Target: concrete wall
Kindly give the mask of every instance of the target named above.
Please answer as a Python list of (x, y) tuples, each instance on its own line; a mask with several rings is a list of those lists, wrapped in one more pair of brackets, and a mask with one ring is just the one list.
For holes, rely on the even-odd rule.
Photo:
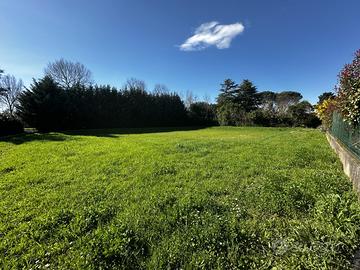
[(332, 134), (327, 133), (326, 135), (329, 142), (331, 146), (335, 151), (338, 155), (343, 165), (343, 168), (346, 175), (350, 178), (353, 183), (354, 188), (359, 194), (360, 192), (360, 160), (356, 157), (349, 151), (347, 149), (341, 142), (331, 135)]

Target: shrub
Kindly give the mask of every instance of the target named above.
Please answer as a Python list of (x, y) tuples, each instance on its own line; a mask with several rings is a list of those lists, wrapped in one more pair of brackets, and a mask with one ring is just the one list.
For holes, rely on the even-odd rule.
[(320, 119), (315, 115), (313, 111), (313, 107), (310, 103), (306, 101), (303, 101), (297, 104), (296, 104), (289, 107), (289, 111), (292, 117), (294, 122), (294, 126), (298, 126), (314, 128), (318, 127), (321, 123)]
[(229, 102), (224, 104), (218, 105), (216, 112), (217, 116), (217, 121), (218, 121), (220, 125), (224, 126), (229, 125), (235, 125), (235, 121), (234, 119), (239, 115), (241, 111), (239, 107), (234, 104)]
[(345, 121), (353, 125), (358, 125), (360, 122), (360, 49), (355, 53), (355, 57), (351, 63), (345, 65), (343, 69), (339, 75), (339, 83), (337, 87), (338, 98), (338, 107)]
[(14, 118), (10, 117), (6, 115), (0, 115), (0, 136), (4, 136), (18, 134), (23, 132), (24, 130), (22, 123), (18, 120)]
[(275, 115), (271, 111), (261, 110), (256, 110), (253, 114), (253, 122), (255, 125), (262, 126), (272, 126), (274, 122), (274, 119)]
[(303, 122), (303, 126), (305, 127), (312, 128), (316, 128), (320, 126), (322, 122), (321, 121), (317, 116), (315, 113), (311, 113), (307, 115)]
[(244, 126), (253, 125), (254, 111), (252, 112), (246, 112), (240, 105), (232, 103), (228, 103), (218, 107), (217, 110), (217, 120), (220, 125), (225, 126)]
[(216, 125), (216, 110), (215, 105), (207, 103), (208, 102), (196, 102), (192, 104), (191, 104), (189, 108), (189, 117), (191, 121), (192, 124), (199, 125)]
[(323, 126), (325, 129), (329, 129), (331, 127), (332, 121), (332, 116), (337, 107), (336, 102), (336, 100), (332, 98), (330, 98), (325, 100), (315, 107), (315, 110), (316, 114), (318, 117), (322, 122)]

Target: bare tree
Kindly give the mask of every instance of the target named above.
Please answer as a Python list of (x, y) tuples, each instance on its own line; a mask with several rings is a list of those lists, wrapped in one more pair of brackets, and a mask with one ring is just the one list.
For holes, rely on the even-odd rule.
[(21, 79), (17, 80), (14, 76), (10, 75), (6, 75), (1, 77), (0, 84), (0, 103), (5, 107), (5, 111), (6, 111), (12, 116), (14, 116), (15, 107), (18, 101), (19, 97), (20, 94), (23, 88), (23, 83)]
[(153, 93), (156, 94), (166, 94), (170, 92), (168, 87), (166, 85), (162, 84), (156, 84), (154, 87)]
[(185, 105), (188, 109), (190, 106), (190, 105), (194, 103), (195, 101), (196, 103), (197, 98), (193, 93), (192, 91), (188, 90), (186, 91), (185, 100)]
[(49, 76), (57, 83), (62, 87), (68, 89), (76, 85), (88, 85), (92, 84), (92, 74), (90, 70), (86, 68), (82, 63), (76, 62), (76, 63), (62, 59), (48, 64), (44, 71), (45, 75)]
[(146, 86), (145, 81), (134, 78), (128, 78), (124, 86), (124, 89), (127, 90), (137, 90), (146, 91)]
[(211, 104), (211, 98), (209, 94), (207, 93), (205, 93), (203, 99), (205, 103)]

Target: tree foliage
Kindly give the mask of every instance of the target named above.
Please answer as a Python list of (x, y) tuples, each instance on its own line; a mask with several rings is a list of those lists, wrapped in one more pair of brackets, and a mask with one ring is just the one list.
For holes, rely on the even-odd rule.
[(257, 92), (256, 88), (251, 81), (245, 80), (239, 85), (230, 79), (226, 79), (221, 85), (220, 93), (217, 99), (217, 119), (220, 125), (251, 125), (274, 126), (302, 126), (315, 127), (319, 125), (319, 120), (314, 113), (312, 105), (306, 101), (301, 102), (302, 96), (299, 92), (291, 91), (285, 91), (277, 93), (271, 91)]
[(331, 127), (332, 123), (333, 112), (337, 110), (337, 99), (333, 98), (329, 98), (324, 100), (315, 107), (315, 111), (318, 117), (322, 122), (323, 126), (325, 129), (329, 129)]
[(235, 103), (239, 104), (239, 105), (245, 112), (249, 112), (253, 111), (258, 108), (259, 102), (259, 96), (257, 92), (257, 88), (254, 86), (252, 82), (248, 80), (244, 80), (239, 86), (235, 88)]
[(195, 102), (190, 105), (189, 110), (189, 119), (191, 120), (191, 124), (205, 126), (217, 125), (216, 116), (216, 105), (207, 103), (208, 102)]
[[(0, 89), (0, 98), (6, 98), (5, 93), (14, 93), (14, 102), (10, 103), (8, 111), (11, 115), (15, 115), (29, 126), (34, 127), (41, 131), (46, 131), (70, 129), (168, 126), (191, 125), (238, 125), (291, 126), (309, 126), (314, 127), (318, 124), (318, 120), (310, 103), (302, 101), (302, 96), (299, 92), (291, 91), (275, 92), (269, 91), (259, 92), (254, 84), (249, 80), (244, 80), (239, 84), (231, 79), (226, 79), (221, 85), (220, 92), (216, 100), (218, 104), (210, 104), (210, 101), (199, 101), (191, 91), (187, 91), (185, 101), (181, 100), (180, 96), (162, 84), (156, 84), (153, 91), (149, 92), (144, 81), (131, 77), (120, 89), (105, 85), (101, 86), (93, 85), (91, 72), (82, 64), (61, 59), (47, 65), (45, 69), (45, 76), (39, 80), (34, 80), (30, 87), (19, 95), (23, 83), (8, 75), (0, 80), (8, 82)], [(331, 93), (325, 93), (318, 98), (322, 100), (331, 96)]]
[(337, 99), (338, 107), (344, 119), (349, 123), (353, 125), (360, 125), (360, 49), (355, 54), (355, 56), (351, 64), (346, 64), (342, 70), (339, 75), (339, 82), (336, 88), (337, 94)]
[(274, 112), (275, 111), (276, 99), (276, 93), (271, 91), (264, 91), (259, 93), (259, 105), (262, 110), (270, 112)]
[(68, 109), (66, 100), (65, 91), (61, 88), (58, 85), (50, 76), (45, 76), (44, 78), (38, 81), (34, 80), (32, 85), (20, 95), (17, 113), (20, 118), (28, 125), (36, 128), (41, 131), (59, 130), (65, 128), (66, 122), (66, 110)]
[(328, 99), (334, 99), (336, 97), (334, 93), (332, 92), (326, 92), (322, 93), (322, 94), (318, 96), (318, 104), (320, 104), (324, 101)]
[(294, 91), (282, 91), (284, 92), (277, 93), (276, 96), (276, 109), (278, 113), (287, 113), (290, 106), (297, 104), (302, 99), (302, 95), (298, 92)]
[(314, 107), (307, 101), (302, 101), (298, 103), (290, 106), (289, 109), (290, 114), (292, 117), (294, 121), (294, 125), (296, 126), (315, 127), (319, 126), (321, 123), (320, 119), (318, 118), (314, 112)]
[(244, 80), (240, 85), (231, 79), (227, 79), (221, 84), (220, 93), (217, 99), (217, 118), (220, 125), (244, 125), (249, 124), (250, 119), (248, 114), (256, 109), (259, 101), (259, 97), (255, 86), (248, 80)]
[(217, 102), (219, 106), (222, 106), (227, 104), (228, 103), (233, 102), (233, 101), (235, 97), (235, 93), (238, 87), (238, 83), (237, 85), (233, 80), (229, 79), (226, 79), (221, 85), (220, 92), (219, 96), (218, 94)]

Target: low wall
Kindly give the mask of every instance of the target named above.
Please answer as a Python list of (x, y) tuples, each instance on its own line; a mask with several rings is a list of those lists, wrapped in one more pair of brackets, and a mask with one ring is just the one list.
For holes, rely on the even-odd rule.
[(329, 133), (326, 134), (326, 135), (330, 145), (335, 151), (338, 155), (343, 165), (343, 169), (345, 173), (351, 180), (353, 184), (355, 190), (359, 193), (360, 193), (360, 160), (356, 157), (349, 151), (347, 149), (343, 144)]

